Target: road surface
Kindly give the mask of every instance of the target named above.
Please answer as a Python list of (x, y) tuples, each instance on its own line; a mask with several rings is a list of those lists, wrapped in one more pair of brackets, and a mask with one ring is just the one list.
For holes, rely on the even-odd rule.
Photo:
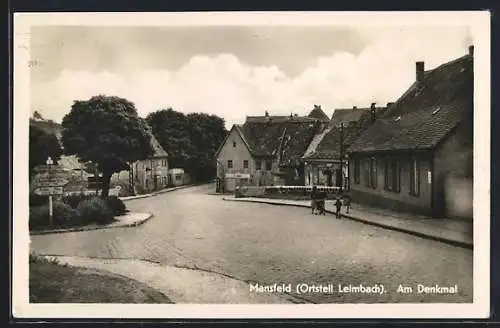
[[(108, 258), (127, 258), (152, 260), (164, 264), (221, 273), (240, 280), (264, 285), (277, 284), (292, 284), (294, 291), (297, 284), (332, 286), (334, 291), (308, 292), (296, 296), (307, 302), (320, 303), (373, 302), (472, 302), (472, 251), (345, 219), (337, 220), (331, 215), (321, 216), (311, 215), (309, 209), (293, 207), (223, 201), (221, 197), (209, 194), (213, 190), (210, 185), (179, 190), (152, 197), (127, 201), (128, 208), (132, 211), (153, 213), (154, 217), (141, 226), (59, 234), (31, 236), (31, 249), (40, 254)], [(349, 293), (338, 293), (338, 284), (369, 287), (379, 284), (384, 286), (383, 294)], [(458, 291), (453, 294), (432, 294), (418, 293), (418, 284), (426, 286), (458, 286)], [(405, 292), (396, 292), (401, 284)]]

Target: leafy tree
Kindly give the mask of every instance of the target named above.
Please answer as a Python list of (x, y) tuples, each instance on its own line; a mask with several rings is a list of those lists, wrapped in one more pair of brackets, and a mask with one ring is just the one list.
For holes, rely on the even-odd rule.
[(83, 162), (91, 161), (96, 164), (103, 176), (102, 197), (108, 196), (110, 179), (113, 173), (128, 169), (128, 163), (145, 159), (152, 155), (154, 151), (150, 143), (151, 133), (147, 125), (138, 115), (134, 104), (127, 100), (119, 97), (99, 95), (84, 101), (75, 101), (70, 112), (63, 118), (62, 127), (63, 125), (62, 140), (65, 154), (76, 155)]
[(149, 114), (146, 119), (154, 134), (161, 146), (168, 152), (169, 157), (169, 166), (172, 167), (185, 168), (193, 152), (191, 139), (189, 133), (189, 123), (186, 116), (182, 113), (175, 111), (171, 108), (167, 109), (163, 109)]
[(48, 133), (43, 130), (35, 125), (30, 125), (29, 130), (29, 169), (30, 177), (32, 176), (34, 168), (39, 165), (45, 165), (48, 157), (51, 157), (56, 163), (59, 159), (62, 154), (62, 150), (58, 140), (56, 136)]
[(218, 116), (201, 113), (193, 113), (185, 115), (170, 108), (159, 110), (148, 115), (147, 120), (159, 142), (169, 154), (169, 166), (183, 168), (189, 173), (198, 181), (206, 180), (214, 177), (216, 168), (214, 162), (214, 155), (217, 149), (224, 139), (227, 132), (224, 126), (224, 120)]
[(211, 179), (216, 176), (215, 153), (227, 134), (225, 127), (225, 123), (223, 119), (215, 115), (211, 115), (204, 113), (192, 113), (187, 116), (189, 122), (189, 126), (193, 152), (187, 165), (188, 171), (196, 177), (196, 179), (201, 181)]

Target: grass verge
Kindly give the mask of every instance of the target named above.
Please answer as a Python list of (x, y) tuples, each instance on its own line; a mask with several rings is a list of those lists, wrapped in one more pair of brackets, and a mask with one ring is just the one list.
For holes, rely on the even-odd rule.
[(173, 303), (168, 297), (152, 288), (142, 283), (126, 277), (100, 270), (74, 267), (60, 264), (57, 261), (41, 258), (31, 255), (30, 260), (29, 288), (30, 294), (30, 303), (132, 303), (136, 304), (147, 303)]

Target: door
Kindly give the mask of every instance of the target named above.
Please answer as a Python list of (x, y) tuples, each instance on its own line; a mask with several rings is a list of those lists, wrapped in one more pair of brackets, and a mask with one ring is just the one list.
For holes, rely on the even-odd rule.
[(226, 183), (226, 191), (227, 191), (231, 192), (235, 190), (236, 183), (236, 179), (232, 178), (227, 178), (225, 179)]
[(335, 183), (336, 187), (341, 187), (342, 181), (343, 180), (342, 177), (342, 173), (340, 169), (336, 169), (335, 172)]

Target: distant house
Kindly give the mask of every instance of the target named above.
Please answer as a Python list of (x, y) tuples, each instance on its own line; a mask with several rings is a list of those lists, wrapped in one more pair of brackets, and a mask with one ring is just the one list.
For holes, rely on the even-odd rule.
[(351, 191), (355, 201), (378, 205), (403, 211), (417, 212), (437, 217), (452, 216), (472, 217), (473, 128), (473, 49), (471, 46), (469, 54), (425, 72), (423, 62), (416, 62), (416, 80), (404, 94), (370, 127), (348, 147)]
[[(224, 184), (226, 191), (233, 191), (237, 185), (304, 185), (303, 167), (300, 159), (312, 139), (321, 126), (329, 121), (325, 114), (322, 120), (314, 117), (293, 115), (287, 116), (271, 116), (267, 113), (263, 116), (247, 117), (244, 125), (234, 125), (216, 153), (217, 163), (217, 176)], [(316, 108), (311, 112), (314, 116), (321, 114)]]
[[(355, 138), (365, 129), (373, 123), (376, 117), (385, 111), (386, 107), (376, 107), (374, 102), (371, 107), (363, 108), (336, 109), (333, 114), (329, 124), (313, 138), (302, 159), (304, 163), (306, 185), (324, 185), (342, 187), (345, 189), (349, 188), (347, 177), (349, 175), (346, 149)], [(345, 158), (341, 169), (341, 157)]]
[(168, 185), (171, 186), (178, 186), (185, 185), (189, 183), (189, 175), (185, 173), (184, 169), (180, 168), (173, 168), (169, 170), (168, 171)]
[(167, 187), (168, 183), (168, 153), (163, 148), (151, 132), (150, 133), (150, 142), (154, 151), (152, 156), (145, 160), (138, 161), (131, 164), (128, 172), (129, 178), (133, 181), (129, 181), (129, 185), (134, 187), (133, 193), (141, 193), (161, 189)]

